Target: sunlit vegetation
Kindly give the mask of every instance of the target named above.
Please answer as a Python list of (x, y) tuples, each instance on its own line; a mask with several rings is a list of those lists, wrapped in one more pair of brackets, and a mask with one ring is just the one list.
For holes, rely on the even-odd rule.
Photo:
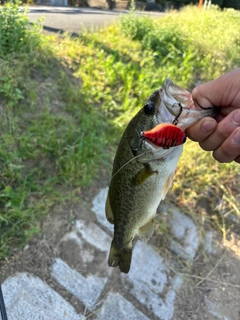
[[(187, 8), (180, 12), (174, 12), (159, 20), (136, 16), (132, 13), (121, 18), (120, 23), (97, 32), (85, 33), (78, 38), (42, 35), (39, 25), (32, 26), (26, 23), (26, 17), (16, 9), (14, 4), (0, 14), (0, 27), (13, 36), (9, 44), (7, 36), (0, 39), (0, 113), (1, 117), (0, 138), (0, 161), (1, 165), (0, 196), (0, 258), (7, 256), (12, 248), (22, 246), (35, 234), (40, 231), (40, 221), (50, 212), (50, 208), (62, 201), (71, 200), (82, 189), (98, 177), (98, 173), (104, 169), (110, 176), (112, 160), (116, 146), (125, 125), (146, 100), (153, 90), (159, 87), (167, 77), (189, 90), (200, 82), (209, 80), (239, 65), (240, 61), (239, 52), (240, 35), (239, 13), (233, 10), (221, 11), (215, 9), (203, 12), (195, 8)], [(203, 213), (198, 204), (201, 198), (211, 203), (209, 205), (213, 213), (223, 218), (226, 213), (237, 214), (236, 203), (239, 196), (239, 187), (237, 183), (239, 166), (235, 164), (220, 165), (207, 153), (202, 151), (196, 143), (187, 143), (177, 173), (173, 190), (169, 198), (176, 202), (184, 209), (197, 215)], [(7, 14), (11, 14), (11, 20), (6, 19)]]

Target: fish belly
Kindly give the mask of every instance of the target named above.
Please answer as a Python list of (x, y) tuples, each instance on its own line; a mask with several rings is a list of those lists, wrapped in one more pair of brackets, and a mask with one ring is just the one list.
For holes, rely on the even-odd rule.
[(151, 166), (153, 171), (158, 172), (149, 178), (146, 182), (145, 191), (145, 195), (140, 196), (138, 205), (140, 210), (139, 211), (139, 216), (135, 230), (138, 232), (135, 234), (141, 235), (137, 230), (141, 229), (147, 224), (151, 222), (154, 218), (156, 214), (157, 209), (160, 203), (165, 197), (170, 187), (171, 187), (174, 175), (178, 162), (180, 156), (182, 152), (182, 147), (180, 146), (175, 149), (173, 153), (164, 160), (157, 160), (152, 162)]

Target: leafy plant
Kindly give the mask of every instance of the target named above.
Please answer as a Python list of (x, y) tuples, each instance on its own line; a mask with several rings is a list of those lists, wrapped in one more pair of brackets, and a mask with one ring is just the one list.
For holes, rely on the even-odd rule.
[(120, 20), (120, 24), (121, 30), (125, 36), (130, 36), (132, 39), (141, 41), (153, 28), (154, 27), (154, 23), (150, 16), (138, 16), (133, 12), (128, 15), (122, 15)]
[(40, 41), (40, 37), (35, 35), (41, 31), (40, 25), (36, 24), (30, 27), (29, 25), (29, 21), (26, 15), (26, 9), (23, 13), (19, 12), (19, 6), (20, 2), (16, 1), (15, 3), (7, 3), (6, 6), (0, 6), (0, 35), (1, 33), (0, 42), (0, 57), (4, 57), (9, 54), (14, 53), (20, 53), (29, 52), (34, 46), (39, 45)]

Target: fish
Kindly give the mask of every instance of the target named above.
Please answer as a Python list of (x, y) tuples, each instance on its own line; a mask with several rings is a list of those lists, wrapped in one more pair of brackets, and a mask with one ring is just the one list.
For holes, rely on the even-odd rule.
[[(185, 130), (204, 117), (216, 115), (216, 108), (205, 108), (195, 105), (190, 92), (178, 86), (169, 79), (166, 79), (162, 86), (153, 92), (144, 105), (128, 124), (120, 140), (113, 163), (112, 173), (105, 208), (107, 220), (114, 225), (114, 233), (107, 264), (111, 267), (118, 267), (122, 273), (129, 273), (132, 258), (133, 242), (135, 237), (147, 241), (154, 233), (154, 220), (158, 206), (165, 197), (172, 184), (175, 171), (186, 139)], [(155, 134), (160, 140), (154, 138)], [(170, 139), (167, 143), (166, 137)]]

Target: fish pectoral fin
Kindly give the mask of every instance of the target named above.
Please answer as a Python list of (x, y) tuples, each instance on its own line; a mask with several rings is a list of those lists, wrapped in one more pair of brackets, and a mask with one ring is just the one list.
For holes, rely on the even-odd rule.
[(158, 171), (153, 171), (149, 164), (145, 164), (143, 169), (140, 170), (132, 179), (132, 183), (135, 185), (140, 185), (145, 182), (148, 178), (154, 174), (158, 174)]
[(105, 211), (107, 220), (112, 224), (114, 223), (114, 217), (110, 202), (110, 197), (108, 192), (107, 200), (106, 198)]
[(154, 230), (155, 223), (154, 222), (154, 218), (152, 218), (152, 219), (145, 224), (145, 225), (138, 229), (138, 233), (137, 234), (140, 239), (146, 241), (152, 237)]
[(120, 250), (115, 247), (112, 242), (108, 260), (108, 265), (111, 267), (115, 267), (119, 266), (120, 271), (124, 273), (128, 273), (130, 269), (132, 254), (132, 249), (126, 249), (124, 248)]

